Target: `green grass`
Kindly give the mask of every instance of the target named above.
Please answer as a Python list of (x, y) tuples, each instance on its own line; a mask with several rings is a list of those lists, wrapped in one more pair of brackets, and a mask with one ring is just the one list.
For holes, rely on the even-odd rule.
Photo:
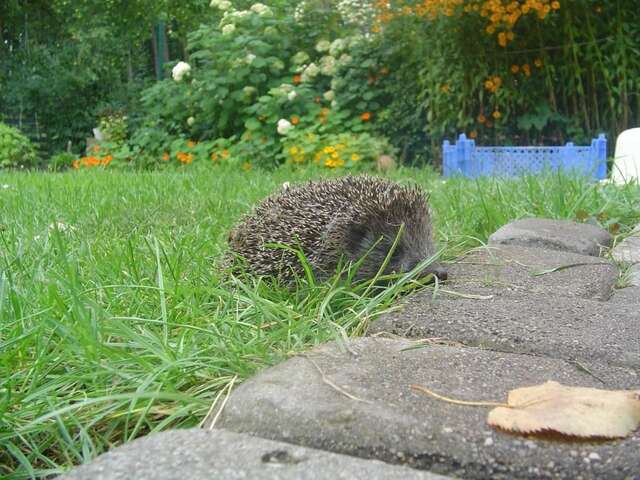
[[(307, 284), (293, 292), (255, 279), (219, 278), (214, 265), (224, 248), (225, 233), (241, 214), (285, 181), (308, 179), (313, 173), (284, 170), (243, 172), (221, 171), (190, 173), (171, 172), (157, 173), (73, 172), (62, 174), (22, 173), (0, 174), (0, 478), (34, 478), (59, 473), (110, 448), (152, 431), (199, 424), (218, 392), (236, 376), (240, 382), (259, 370), (319, 343), (362, 333), (372, 318), (392, 306), (394, 299), (414, 287), (410, 276), (388, 288), (364, 293), (362, 288), (339, 283)], [(431, 191), (438, 237), (450, 257), (485, 241), (490, 233), (512, 219), (530, 215), (557, 218), (596, 217), (605, 227), (619, 225), (622, 234), (640, 220), (640, 189), (636, 186), (602, 186), (579, 179), (555, 175), (511, 181), (483, 181), (452, 180), (444, 183), (429, 170), (402, 170), (392, 174), (396, 179), (417, 181)]]

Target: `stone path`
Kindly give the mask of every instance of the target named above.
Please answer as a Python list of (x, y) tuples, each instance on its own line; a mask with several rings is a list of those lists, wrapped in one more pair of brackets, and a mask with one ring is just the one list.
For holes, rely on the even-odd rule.
[(227, 480), (253, 479), (288, 480), (317, 480), (321, 479), (368, 480), (379, 478), (394, 480), (445, 480), (445, 477), (400, 466), (389, 465), (379, 461), (371, 461), (293, 445), (217, 429), (213, 431), (193, 429), (170, 431), (145, 437), (106, 453), (87, 465), (82, 466), (65, 476), (65, 480)]
[[(436, 400), (412, 389), (411, 384), (419, 384), (446, 396), (463, 399), (505, 401), (508, 390), (552, 380), (571, 385), (613, 389), (640, 389), (640, 281), (634, 283), (633, 272), (640, 264), (630, 267), (631, 287), (615, 289), (619, 274), (617, 264), (597, 255), (611, 243), (611, 236), (594, 226), (529, 218), (504, 227), (491, 237), (490, 244), (467, 255), (449, 269), (449, 283), (410, 297), (372, 324), (367, 337), (325, 345), (265, 370), (236, 388), (211, 431), (208, 418), (206, 430), (171, 431), (135, 441), (106, 454), (66, 476), (70, 479), (170, 478), (271, 479), (308, 478), (509, 479), (513, 478), (640, 479), (640, 431), (625, 439), (610, 441), (564, 441), (512, 435), (492, 429), (486, 424), (487, 408), (461, 406)], [(612, 250), (615, 262), (640, 262), (640, 244), (631, 236)]]

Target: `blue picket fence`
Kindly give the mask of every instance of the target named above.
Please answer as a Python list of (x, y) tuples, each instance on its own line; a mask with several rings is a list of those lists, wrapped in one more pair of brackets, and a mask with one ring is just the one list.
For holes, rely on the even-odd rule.
[(606, 136), (602, 133), (597, 138), (593, 139), (590, 146), (576, 146), (572, 143), (568, 143), (564, 146), (536, 147), (538, 146), (510, 147), (491, 146), (479, 147), (475, 145), (475, 141), (467, 138), (464, 134), (460, 134), (455, 144), (451, 144), (447, 139), (443, 144), (443, 172), (445, 177), (457, 175), (462, 175), (466, 177), (477, 177), (485, 175), (502, 176), (516, 176), (525, 173), (537, 173), (548, 169), (557, 170), (572, 171), (598, 179), (605, 179), (607, 174), (606, 161)]

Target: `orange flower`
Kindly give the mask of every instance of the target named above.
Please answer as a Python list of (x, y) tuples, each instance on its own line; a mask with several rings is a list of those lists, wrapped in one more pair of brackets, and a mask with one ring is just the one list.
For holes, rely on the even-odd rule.
[(113, 159), (112, 155), (108, 155), (104, 157), (103, 157), (101, 161), (101, 164), (104, 166), (108, 166), (109, 164)]
[(301, 75), (299, 74), (295, 74), (293, 78), (293, 82), (294, 84), (298, 84), (302, 82)]
[(507, 39), (506, 34), (505, 32), (500, 32), (498, 35), (498, 42), (501, 47), (506, 47), (507, 43)]
[(477, 138), (478, 134), (476, 130), (472, 130), (469, 134), (469, 136), (471, 139), (475, 139)]
[(100, 150), (100, 146), (98, 145), (93, 145), (92, 149), (91, 149), (93, 153), (98, 153)]
[(300, 118), (298, 116), (294, 115), (291, 118), (291, 124), (294, 125), (298, 125), (300, 121)]
[(162, 160), (165, 161), (169, 161), (170, 158), (169, 153), (165, 152), (164, 152), (162, 156)]
[(226, 149), (224, 149), (221, 154), (221, 156), (225, 159), (227, 159), (228, 158), (230, 154), (228, 150)]
[(511, 66), (511, 72), (515, 74), (517, 74), (518, 73), (520, 69), (519, 65), (514, 64), (514, 65)]
[(494, 84), (493, 80), (489, 79), (484, 82), (484, 86), (486, 90), (491, 91), (495, 91), (496, 87)]
[(369, 112), (363, 112), (360, 117), (362, 121), (369, 121), (371, 118), (371, 113)]
[(248, 162), (244, 162), (242, 166), (242, 169), (246, 171), (250, 170), (252, 168), (252, 164)]
[(485, 123), (486, 121), (486, 116), (485, 118), (484, 114), (480, 113), (477, 118), (478, 122), (481, 123)]
[(178, 152), (177, 155), (178, 160), (183, 164), (188, 164), (192, 163), (194, 157), (192, 153)]
[(213, 162), (217, 161), (218, 159), (218, 154), (214, 152), (212, 153), (211, 153), (210, 157)]
[(325, 107), (321, 109), (320, 116), (325, 117), (323, 116), (327, 116), (330, 112), (330, 109), (326, 107)]
[(524, 72), (527, 77), (531, 75), (531, 69), (529, 65), (530, 64), (524, 64), (522, 67), (523, 72)]
[(542, 59), (538, 58), (537, 57), (534, 61), (534, 64), (537, 68), (541, 68), (543, 64), (543, 63)]
[(75, 169), (79, 169), (80, 165), (80, 161), (76, 159), (77, 160), (73, 160), (72, 164), (72, 168)]
[(191, 140), (190, 139), (187, 143), (188, 148), (194, 148), (196, 144), (197, 143)]
[(501, 112), (497, 110), (493, 112), (492, 113), (492, 117), (497, 120), (498, 119), (501, 117)]

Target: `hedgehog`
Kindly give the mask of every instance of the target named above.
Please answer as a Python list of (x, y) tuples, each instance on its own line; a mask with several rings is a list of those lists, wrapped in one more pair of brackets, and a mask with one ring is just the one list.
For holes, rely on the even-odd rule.
[[(325, 280), (331, 277), (342, 262), (356, 262), (363, 259), (355, 275), (356, 280), (369, 280), (378, 273), (403, 225), (398, 241), (383, 274), (410, 272), (422, 261), (435, 253), (432, 237), (432, 228), (427, 196), (419, 188), (404, 186), (375, 176), (359, 175), (321, 181), (313, 181), (296, 186), (287, 186), (264, 200), (231, 230), (228, 239), (230, 256), (243, 258), (250, 271), (258, 275), (266, 275), (289, 281), (305, 273), (296, 250), (302, 250), (317, 280)], [(446, 279), (446, 271), (439, 265), (434, 263), (425, 268), (424, 275), (432, 273), (440, 280)]]

